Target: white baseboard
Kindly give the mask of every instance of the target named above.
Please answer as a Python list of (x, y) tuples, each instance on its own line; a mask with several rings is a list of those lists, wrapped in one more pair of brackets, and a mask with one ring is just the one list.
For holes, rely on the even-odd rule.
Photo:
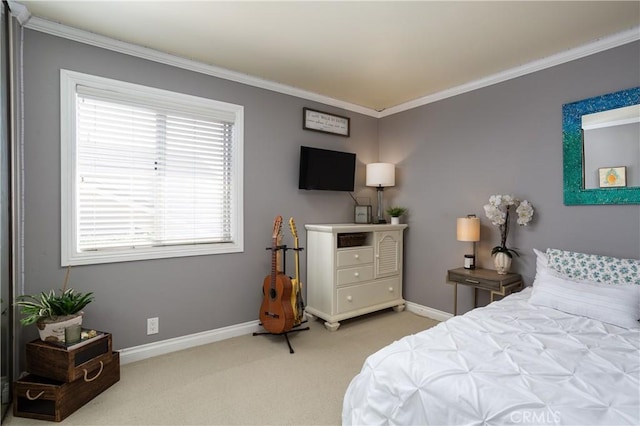
[(447, 312), (442, 311), (432, 308), (421, 305), (411, 302), (406, 302), (406, 309), (409, 311), (421, 316), (423, 316), (434, 319), (440, 321), (445, 321), (453, 317), (453, 315)]
[[(258, 320), (207, 331), (174, 338), (119, 350), (120, 356), (120, 362), (122, 365), (177, 351), (199, 346), (255, 332), (264, 331)], [(410, 302), (405, 302), (407, 310), (416, 314), (434, 319), (440, 321), (444, 321), (452, 317), (452, 314)]]
[(263, 331), (258, 320), (207, 331), (137, 346), (120, 350), (120, 364), (126, 364), (165, 354), (235, 337), (256, 332)]

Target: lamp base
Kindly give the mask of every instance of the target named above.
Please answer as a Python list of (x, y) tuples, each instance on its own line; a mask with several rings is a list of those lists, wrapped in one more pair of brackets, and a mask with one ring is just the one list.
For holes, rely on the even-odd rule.
[(384, 224), (387, 223), (383, 215), (383, 192), (384, 188), (382, 186), (378, 186), (377, 189), (377, 200), (378, 204), (377, 209), (377, 214), (376, 223), (380, 224)]

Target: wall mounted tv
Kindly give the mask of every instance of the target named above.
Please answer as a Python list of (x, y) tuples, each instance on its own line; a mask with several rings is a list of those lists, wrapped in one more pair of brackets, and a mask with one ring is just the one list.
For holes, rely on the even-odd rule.
[(300, 155), (299, 189), (311, 190), (352, 191), (354, 190), (356, 160), (356, 154), (344, 152), (301, 146)]

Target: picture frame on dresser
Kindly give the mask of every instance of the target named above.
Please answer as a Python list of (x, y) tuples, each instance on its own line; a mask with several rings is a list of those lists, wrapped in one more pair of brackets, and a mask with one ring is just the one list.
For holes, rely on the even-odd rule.
[(368, 224), (372, 222), (372, 205), (356, 205), (354, 208), (354, 222), (357, 224)]

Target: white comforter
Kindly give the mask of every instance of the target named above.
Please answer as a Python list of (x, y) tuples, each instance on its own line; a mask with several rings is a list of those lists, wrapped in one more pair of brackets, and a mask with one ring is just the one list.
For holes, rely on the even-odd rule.
[(487, 306), (451, 319), (423, 332), (403, 338), (371, 355), (347, 389), (343, 406), (343, 424), (366, 425), (386, 424), (403, 425), (520, 425), (524, 424), (547, 425), (551, 424), (574, 425), (640, 425), (640, 331), (625, 329), (544, 307), (533, 306), (528, 303), (530, 288)]

